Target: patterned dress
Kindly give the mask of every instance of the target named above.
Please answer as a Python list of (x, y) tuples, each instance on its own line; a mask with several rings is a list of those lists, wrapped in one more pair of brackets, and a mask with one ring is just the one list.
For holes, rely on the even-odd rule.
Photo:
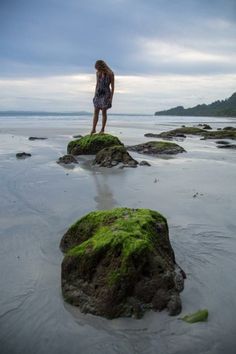
[(104, 74), (97, 77), (98, 82), (93, 100), (94, 107), (100, 109), (108, 109), (112, 107), (111, 102), (111, 92), (110, 87), (111, 79), (110, 75), (106, 74)]

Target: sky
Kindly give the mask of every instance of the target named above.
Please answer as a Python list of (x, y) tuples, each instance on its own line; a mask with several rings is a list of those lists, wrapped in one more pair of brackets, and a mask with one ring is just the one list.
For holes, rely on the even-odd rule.
[(93, 111), (93, 99), (96, 81), (96, 71), (93, 64), (99, 59), (105, 60), (115, 73), (115, 91), (111, 113), (139, 113), (152, 114), (157, 111), (181, 105), (188, 107), (230, 97), (236, 90), (236, 0), (50, 0), (0, 0), (0, 110), (30, 110), (70, 112), (75, 111)]

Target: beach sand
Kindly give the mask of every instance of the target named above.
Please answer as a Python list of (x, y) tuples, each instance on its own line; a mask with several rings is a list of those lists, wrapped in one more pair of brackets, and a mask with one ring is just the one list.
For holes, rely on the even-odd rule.
[[(198, 137), (190, 137), (177, 143), (185, 148), (187, 152), (176, 156), (150, 157), (130, 152), (135, 159), (148, 161), (152, 167), (140, 166), (135, 169), (109, 169), (92, 166), (92, 156), (78, 157), (78, 166), (65, 168), (57, 164), (56, 160), (66, 153), (66, 147), (73, 135), (89, 133), (92, 119), (52, 119), (44, 118), (0, 118), (0, 172), (1, 180), (0, 195), (1, 199), (0, 208), (1, 241), (0, 274), (1, 293), (0, 300), (0, 354), (43, 353), (48, 354), (83, 353), (88, 354), (105, 353), (186, 354), (208, 353), (215, 354), (235, 354), (236, 302), (236, 218), (236, 191), (235, 187), (236, 167), (236, 150), (217, 149), (215, 140), (202, 140)], [(170, 237), (177, 261), (187, 274), (184, 290), (181, 294), (183, 308), (182, 315), (206, 308), (210, 311), (208, 322), (189, 325), (175, 317), (169, 317), (165, 311), (158, 313), (150, 311), (140, 320), (124, 318), (109, 320), (90, 315), (81, 314), (79, 310), (65, 303), (61, 297), (60, 268), (63, 255), (59, 249), (60, 239), (71, 224), (79, 218), (92, 210), (113, 208), (120, 206), (155, 209), (168, 219)], [(145, 138), (144, 134), (150, 132), (156, 133), (178, 127), (182, 124), (191, 125), (199, 120), (185, 117), (181, 121), (156, 117), (130, 118), (115, 117), (108, 121), (107, 132), (116, 135), (123, 143), (130, 145), (156, 139)], [(208, 122), (214, 129), (228, 125), (236, 126), (236, 120), (217, 118), (200, 118), (199, 122)], [(32, 157), (17, 161), (15, 154), (23, 151), (31, 153)], [(28, 136), (40, 136), (49, 138), (44, 140), (29, 141)]]

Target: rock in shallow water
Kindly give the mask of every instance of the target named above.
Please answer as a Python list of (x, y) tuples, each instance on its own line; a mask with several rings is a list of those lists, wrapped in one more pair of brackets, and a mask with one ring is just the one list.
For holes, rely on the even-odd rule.
[(66, 301), (79, 307), (81, 311), (110, 318), (125, 316), (141, 317), (147, 309), (159, 310), (168, 309), (171, 316), (181, 312), (181, 304), (179, 293), (183, 288), (183, 273), (179, 271), (175, 261), (174, 253), (169, 240), (167, 220), (158, 212), (147, 209), (116, 208), (112, 210), (91, 212), (71, 226), (62, 239), (60, 246), (65, 255), (62, 265), (62, 292)]
[(137, 145), (127, 147), (128, 150), (135, 151), (142, 154), (156, 155), (161, 154), (175, 154), (185, 152), (184, 148), (183, 148), (177, 144), (169, 142), (163, 141), (151, 141), (149, 142)]
[(47, 140), (47, 138), (45, 137), (29, 137), (28, 139), (32, 141), (37, 140)]
[(69, 154), (68, 154), (66, 155), (65, 155), (59, 158), (57, 162), (59, 164), (69, 164), (73, 163), (78, 164), (78, 162), (74, 156)]
[(20, 159), (24, 159), (28, 157), (31, 157), (31, 154), (29, 153), (21, 152), (16, 154), (16, 158)]
[(69, 143), (67, 149), (68, 154), (79, 155), (91, 155), (95, 154), (101, 150), (105, 148), (117, 145), (123, 146), (123, 145), (118, 138), (112, 135), (108, 134), (95, 134), (91, 135), (87, 135), (77, 140), (74, 140)]
[(136, 167), (139, 163), (131, 157), (124, 146), (120, 145), (116, 146), (116, 145), (111, 147), (105, 148), (99, 151), (96, 155), (96, 157), (94, 161), (94, 164), (98, 164), (102, 167), (112, 167), (116, 166), (121, 163), (125, 166), (132, 167)]

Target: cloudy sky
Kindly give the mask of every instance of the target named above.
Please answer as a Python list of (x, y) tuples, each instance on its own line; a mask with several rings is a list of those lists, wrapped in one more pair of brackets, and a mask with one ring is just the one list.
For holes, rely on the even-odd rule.
[(0, 110), (33, 110), (66, 111), (93, 110), (92, 100), (95, 86), (95, 73), (94, 64), (97, 59), (104, 59), (115, 73), (116, 85), (113, 107), (109, 112), (118, 113), (149, 113), (179, 105), (189, 107), (198, 104), (226, 98), (236, 91), (236, 0), (50, 0), (0, 0)]

